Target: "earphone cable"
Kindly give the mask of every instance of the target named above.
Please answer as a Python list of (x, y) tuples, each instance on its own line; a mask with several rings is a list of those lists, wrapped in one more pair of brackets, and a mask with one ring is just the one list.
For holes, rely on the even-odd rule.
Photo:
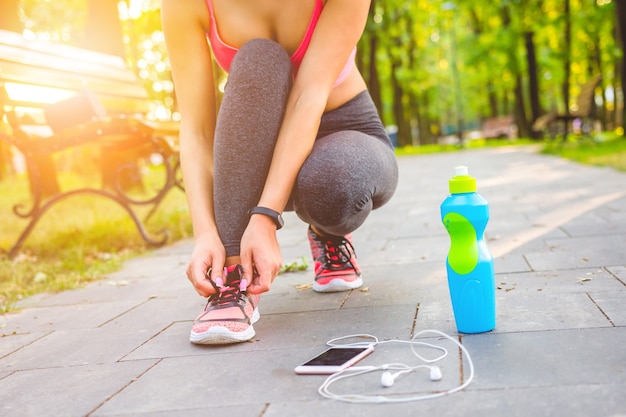
[[(365, 334), (349, 335), (333, 339), (326, 344), (330, 346), (354, 347), (367, 345), (367, 346), (391, 343), (400, 343), (409, 344), (414, 355), (419, 359), (429, 364), (434, 363), (446, 357), (448, 352), (444, 347), (415, 340), (425, 334), (432, 333), (443, 337), (455, 344), (462, 351), (462, 357), (467, 361), (469, 369), (469, 375), (466, 381), (460, 385), (449, 390), (416, 396), (390, 397), (391, 396), (352, 394), (336, 394), (330, 391), (330, 386), (336, 382), (344, 379), (357, 377), (369, 373), (390, 370), (396, 370), (403, 373), (422, 368), (432, 368), (427, 365), (410, 366), (402, 363), (396, 363), (355, 369), (348, 368), (329, 376), (318, 389), (319, 394), (327, 398), (350, 403), (397, 403), (418, 401), (437, 398), (452, 394), (462, 390), (472, 383), (474, 376), (474, 364), (468, 351), (461, 343), (450, 336), (440, 331), (428, 329), (419, 332), (409, 340), (394, 340), (380, 341), (377, 337)], [(426, 359), (415, 350), (416, 346), (423, 346), (441, 351), (442, 355), (434, 359)], [(340, 344), (339, 341), (358, 337), (374, 340), (368, 344), (364, 342), (357, 342), (353, 344)]]

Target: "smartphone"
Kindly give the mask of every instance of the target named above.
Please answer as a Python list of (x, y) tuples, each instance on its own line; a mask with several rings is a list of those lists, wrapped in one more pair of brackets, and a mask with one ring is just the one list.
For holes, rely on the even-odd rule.
[(335, 373), (345, 369), (353, 365), (374, 351), (374, 346), (366, 347), (332, 347), (328, 349), (312, 359), (296, 367), (295, 372), (299, 374), (327, 375)]

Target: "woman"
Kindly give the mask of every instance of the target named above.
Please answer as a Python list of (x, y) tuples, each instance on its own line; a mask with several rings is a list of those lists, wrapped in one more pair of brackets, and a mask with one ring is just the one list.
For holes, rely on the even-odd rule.
[[(356, 46), (365, 26), (370, 2), (363, 0), (162, 0), (162, 20), (181, 117), (180, 134), (180, 158), (196, 244), (186, 274), (200, 296), (208, 297), (208, 303), (193, 324), (190, 339), (193, 343), (220, 344), (246, 341), (255, 336), (253, 325), (259, 317), (257, 307), (261, 293), (268, 291), (282, 264), (276, 232), (282, 225), (281, 212), (293, 209), (309, 226), (308, 234), (315, 263), (314, 289), (319, 292), (342, 291), (360, 287), (362, 281), (349, 234), (363, 223), (370, 211), (388, 201), (395, 190), (398, 172), (393, 150), (354, 61)], [(216, 62), (229, 74), (222, 102), (217, 113), (211, 51)]]

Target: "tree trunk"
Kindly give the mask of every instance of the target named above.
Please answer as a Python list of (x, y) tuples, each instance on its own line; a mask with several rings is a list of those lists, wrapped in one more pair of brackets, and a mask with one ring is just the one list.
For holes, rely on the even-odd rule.
[[(370, 95), (378, 111), (381, 121), (384, 117), (383, 110), (380, 80), (378, 70), (376, 55), (378, 47), (378, 33), (375, 29), (366, 31), (368, 38), (363, 41), (367, 42), (368, 62), (368, 68), (362, 67), (361, 68), (367, 84)], [(371, 0), (368, 14), (368, 18), (370, 21), (374, 21), (376, 5), (376, 0)]]
[[(2, 0), (0, 3), (0, 29), (15, 32), (22, 32), (22, 27), (18, 13), (19, 8), (18, 6), (19, 0)], [(10, 147), (4, 142), (0, 140), (0, 181), (7, 177), (9, 169), (10, 163)], [(0, 105), (3, 105), (2, 101), (3, 97), (1, 95), (4, 90), (0, 88)], [(0, 119), (2, 119), (4, 109), (0, 108)]]
[(378, 43), (378, 38), (376, 34), (372, 33), (369, 44), (369, 55), (368, 78), (368, 88), (373, 101), (382, 120), (383, 117), (383, 109), (381, 92), (381, 88), (378, 70), (376, 55)]
[(415, 106), (417, 110), (416, 113), (418, 119), (419, 137), (419, 141), (420, 145), (432, 144), (436, 143), (436, 137), (432, 134), (430, 126), (431, 126), (431, 121), (427, 114), (421, 109), (428, 109), (429, 107), (428, 94), (424, 93), (419, 97), (415, 97)]
[(521, 75), (517, 75), (516, 79), (515, 94), (515, 120), (518, 127), (518, 132), (519, 136), (524, 137), (530, 137), (531, 131), (526, 113), (523, 89), (522, 85), (523, 83)]
[[(534, 33), (529, 31), (524, 33), (526, 51), (527, 53), (527, 61), (529, 84), (529, 93), (531, 109), (531, 124), (540, 117), (541, 113), (539, 94), (538, 70), (535, 49), (534, 41), (533, 39)], [(535, 132), (530, 132), (533, 137), (535, 136)]]
[[(118, 0), (88, 0), (88, 13), (84, 33), (79, 42), (79, 46), (86, 49), (118, 56), (125, 58), (122, 26), (119, 18), (118, 5)], [(137, 157), (132, 152), (128, 153), (103, 151), (102, 160), (102, 169), (103, 187), (111, 189), (119, 187), (126, 191), (144, 189), (137, 163)], [(121, 166), (127, 167), (121, 174), (116, 171)]]
[(498, 104), (498, 98), (494, 87), (492, 83), (491, 82), (487, 84), (488, 93), (488, 97), (489, 109), (490, 117), (494, 118), (498, 116), (499, 115)]
[[(616, 10), (619, 34), (619, 38), (622, 50), (622, 56), (620, 72), (622, 96), (621, 111), (621, 118), (622, 128), (626, 123), (626, 104), (625, 106), (626, 96), (626, 0), (616, 0)], [(623, 129), (623, 136), (626, 137), (626, 129)], [(618, 103), (616, 103), (616, 110), (618, 107)]]
[(398, 131), (397, 132), (397, 145), (401, 147), (404, 146), (412, 145), (412, 137), (410, 125), (405, 115), (403, 100), (404, 92), (397, 79), (396, 72), (399, 66), (398, 64), (392, 62), (391, 67), (391, 81), (393, 93), (393, 112)]
[[(589, 32), (590, 41), (589, 44), (589, 57), (588, 74), (590, 79), (597, 74), (604, 74), (604, 68), (603, 61), (601, 57), (602, 51), (602, 40), (599, 34), (599, 28), (593, 25), (593, 30)], [(598, 119), (600, 122), (601, 130), (607, 129), (609, 125), (609, 114), (607, 106), (607, 97), (606, 90), (603, 85), (605, 80), (600, 82), (601, 90), (602, 104), (598, 109)], [(594, 1), (594, 13), (598, 13), (599, 9), (598, 3)]]
[[(529, 125), (526, 114), (522, 77), (519, 69), (520, 65), (516, 54), (515, 39), (511, 39), (511, 43), (508, 54), (509, 56), (510, 66), (515, 75), (516, 83), (513, 93), (515, 98), (514, 108), (515, 120), (518, 127), (518, 132), (519, 136), (528, 137), (530, 133)], [(509, 27), (511, 23), (511, 12), (508, 6), (503, 6), (501, 10), (504, 27)], [(504, 107), (508, 107), (506, 103)]]
[(14, 32), (21, 32), (23, 28), (19, 18), (19, 0), (2, 0), (0, 3), (0, 29), (6, 30)]
[(85, 28), (82, 38), (78, 42), (79, 46), (86, 49), (123, 57), (125, 56), (122, 27), (119, 19), (118, 4), (118, 0), (88, 0), (88, 13), (86, 21)]
[(565, 113), (569, 112), (569, 107), (570, 95), (569, 91), (570, 87), (571, 61), (571, 23), (570, 0), (565, 0), (564, 19), (565, 19), (564, 38), (565, 44), (563, 49), (565, 54), (564, 67), (564, 78), (562, 86), (562, 91), (565, 108)]

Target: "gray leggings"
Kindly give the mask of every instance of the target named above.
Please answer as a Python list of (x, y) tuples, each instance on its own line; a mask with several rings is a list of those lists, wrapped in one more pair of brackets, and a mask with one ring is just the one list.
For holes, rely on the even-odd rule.
[[(279, 45), (270, 40), (255, 39), (242, 46), (233, 60), (216, 124), (214, 152), (214, 197), (216, 222), (227, 256), (239, 255), (241, 237), (248, 222), (248, 211), (257, 204), (264, 186), (293, 77), (288, 53)], [(355, 230), (364, 222), (371, 210), (379, 207), (390, 199), (397, 186), (398, 170), (391, 143), (383, 127), (369, 94), (364, 91), (342, 106), (323, 115), (315, 144), (299, 173), (287, 210), (294, 210), (301, 219), (324, 233), (342, 236)]]

